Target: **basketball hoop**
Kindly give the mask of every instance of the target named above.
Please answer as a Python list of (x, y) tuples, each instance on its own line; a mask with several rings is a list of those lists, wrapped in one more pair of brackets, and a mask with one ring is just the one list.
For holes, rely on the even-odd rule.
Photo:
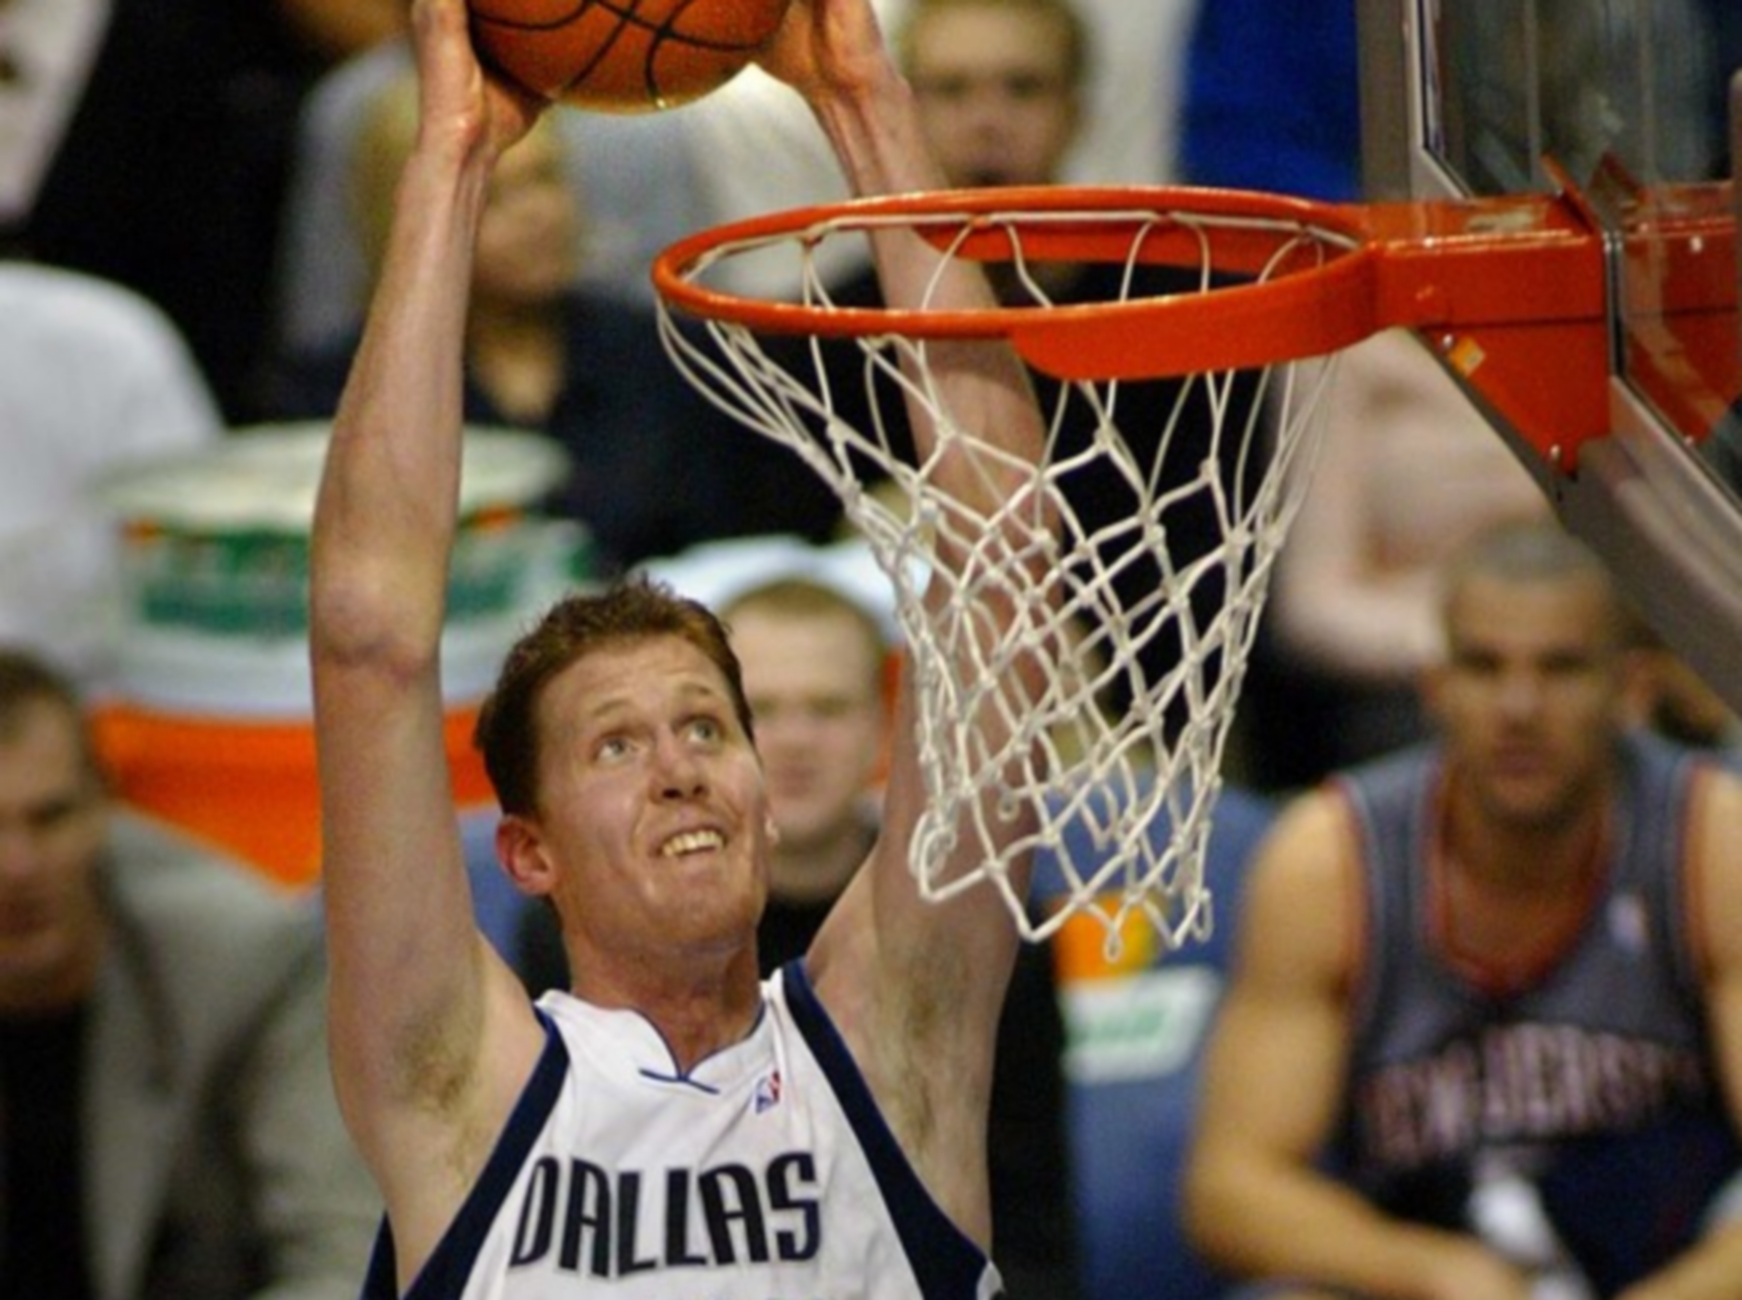
[[(1208, 930), (1203, 861), (1232, 719), (1275, 559), (1310, 476), (1335, 352), (1392, 324), (1441, 330), (1440, 346), (1470, 348), (1474, 372), (1487, 329), (1537, 331), (1554, 362), (1535, 375), (1529, 401), (1553, 405), (1543, 429), (1567, 464), (1592, 416), (1588, 364), (1603, 366), (1601, 251), (1576, 211), (1545, 196), (1464, 204), (1332, 205), (1272, 195), (1210, 190), (1043, 188), (910, 194), (779, 213), (699, 233), (669, 248), (653, 266), (665, 342), (687, 379), (731, 416), (794, 451), (832, 488), (892, 579), (915, 687), (921, 756), (930, 798), (911, 864), (923, 893), (935, 899), (986, 884), (1001, 891), (1026, 938), (1045, 938), (1076, 912), (1093, 912), (1114, 943), (1128, 917), (1143, 914), (1171, 947)], [(996, 661), (957, 662), (980, 601), (975, 582), (1009, 582), (994, 572), (955, 576), (944, 610), (921, 608), (934, 530), (951, 520), (900, 440), (899, 398), (931, 411), (942, 439), (975, 440), (943, 410), (926, 359), (936, 340), (1006, 339), (1039, 374), (1057, 379), (1039, 482), (1061, 509), (1060, 564), (1025, 600), (1024, 635), (1075, 647), (1014, 744), (1038, 741), (1045, 757), (1007, 797), (1039, 810), (1041, 834), (1001, 856), (988, 847), (978, 872), (940, 880), (949, 838), (1011, 754), (975, 754), (958, 724), (961, 700), (1000, 672)], [(876, 308), (840, 302), (819, 269), (840, 244), (892, 229), (917, 233), (944, 257), (979, 260), (1004, 277), (1009, 305), (978, 312)], [(713, 268), (736, 258), (781, 258), (797, 302), (751, 301), (713, 287)], [(1010, 856), (1040, 847), (1057, 857), (1067, 896), (1040, 917), (1007, 879)], [(1073, 499), (1072, 484), (1093, 473), (1121, 482), (1129, 507), (1117, 518), (1092, 517)], [(1096, 301), (1070, 301), (1053, 289), (1063, 267), (1099, 266), (1114, 288)], [(1172, 376), (1171, 397), (1152, 427), (1133, 427), (1136, 384)], [(1176, 541), (1186, 515), (1214, 520), (1214, 541), (1183, 554)], [(1070, 404), (1093, 415), (1085, 441), (1062, 436)], [(1208, 451), (1182, 470), (1175, 443), (1207, 436)], [(1145, 286), (1159, 267), (1173, 278), (1161, 294)], [(1072, 860), (1070, 842), (1093, 850)]]

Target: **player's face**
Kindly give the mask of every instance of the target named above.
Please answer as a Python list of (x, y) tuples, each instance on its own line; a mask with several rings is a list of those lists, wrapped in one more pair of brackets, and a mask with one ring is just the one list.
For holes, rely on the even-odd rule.
[(731, 951), (753, 935), (765, 892), (770, 820), (760, 762), (736, 715), (724, 675), (700, 650), (678, 637), (663, 637), (590, 653), (552, 681), (541, 700), (539, 827), (544, 848), (556, 866), (555, 896), (569, 926), (578, 926), (596, 950), (645, 956), (682, 949)]
[(94, 972), (103, 926), (93, 873), (106, 835), (106, 799), (84, 756), (78, 722), (54, 705), (44, 703), (26, 708), (18, 732), (0, 737), (0, 1012), (45, 1010), (70, 1003), (83, 995)]
[(481, 303), (543, 303), (566, 291), (575, 279), (580, 251), (580, 214), (576, 193), (564, 168), (561, 142), (550, 125), (540, 126), (502, 156), (492, 177), (488, 200), (480, 225), (474, 273), (474, 293)]
[(1619, 623), (1608, 594), (1596, 579), (1586, 577), (1530, 582), (1476, 576), (1467, 580), (1453, 599), (1448, 622), (1448, 661), (1430, 681), (1429, 700), (1464, 785), (1489, 817), (1514, 828), (1548, 830), (1573, 823), (1600, 791), (1624, 709), (1624, 662)]
[(908, 77), (916, 92), (924, 129), (950, 184), (960, 187), (1054, 183), (1078, 124), (1078, 101), (1054, 26), (1039, 15), (1006, 11), (994, 4), (959, 5), (925, 16), (915, 34)]
[(783, 852), (804, 853), (862, 825), (861, 804), (884, 749), (885, 713), (880, 693), (882, 655), (848, 614), (786, 615), (751, 607), (732, 617), (732, 642), (740, 661), (768, 783), (771, 807)]

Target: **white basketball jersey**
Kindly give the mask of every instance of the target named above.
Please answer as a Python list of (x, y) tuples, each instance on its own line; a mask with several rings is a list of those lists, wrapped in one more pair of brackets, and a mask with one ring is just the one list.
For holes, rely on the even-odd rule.
[[(763, 984), (763, 1012), (750, 1036), (683, 1073), (652, 1024), (635, 1012), (601, 1010), (563, 993), (546, 994), (538, 1005), (550, 1031), (547, 1047), (476, 1187), (406, 1298), (416, 1300), (551, 1300), (588, 1294), (642, 1300), (981, 1300), (1002, 1294), (996, 1270), (931, 1200), (896, 1143), (832, 1023), (796, 963)], [(390, 1238), (385, 1227), (365, 1297), (393, 1296)]]

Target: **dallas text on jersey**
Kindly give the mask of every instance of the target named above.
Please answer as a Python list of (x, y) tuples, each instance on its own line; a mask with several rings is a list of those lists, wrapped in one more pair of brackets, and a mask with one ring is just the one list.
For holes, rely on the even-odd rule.
[(761, 1172), (736, 1162), (703, 1169), (670, 1168), (662, 1172), (607, 1169), (583, 1159), (542, 1158), (533, 1166), (520, 1211), (510, 1268), (543, 1267), (608, 1279), (658, 1269), (707, 1267), (737, 1263), (798, 1262), (813, 1259), (821, 1248), (822, 1225), (815, 1162), (811, 1153), (795, 1152), (776, 1156)]

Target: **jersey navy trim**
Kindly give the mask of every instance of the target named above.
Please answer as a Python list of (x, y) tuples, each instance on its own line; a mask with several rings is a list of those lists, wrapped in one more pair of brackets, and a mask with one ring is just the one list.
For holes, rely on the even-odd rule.
[[(541, 1009), (536, 1012), (546, 1031), (546, 1043), (536, 1067), (479, 1179), (410, 1289), (404, 1293), (404, 1300), (440, 1300), (461, 1294), (470, 1276), (476, 1256), (563, 1087), (569, 1064), (568, 1048), (552, 1021)], [(361, 1300), (398, 1300), (391, 1223), (384, 1216), (369, 1266)]]
[(921, 1300), (955, 1300), (977, 1296), (988, 1266), (985, 1255), (945, 1214), (922, 1183), (888, 1127), (858, 1067), (810, 983), (802, 959), (795, 959), (780, 970), (792, 1019), (823, 1070), (866, 1157), (921, 1288)]

